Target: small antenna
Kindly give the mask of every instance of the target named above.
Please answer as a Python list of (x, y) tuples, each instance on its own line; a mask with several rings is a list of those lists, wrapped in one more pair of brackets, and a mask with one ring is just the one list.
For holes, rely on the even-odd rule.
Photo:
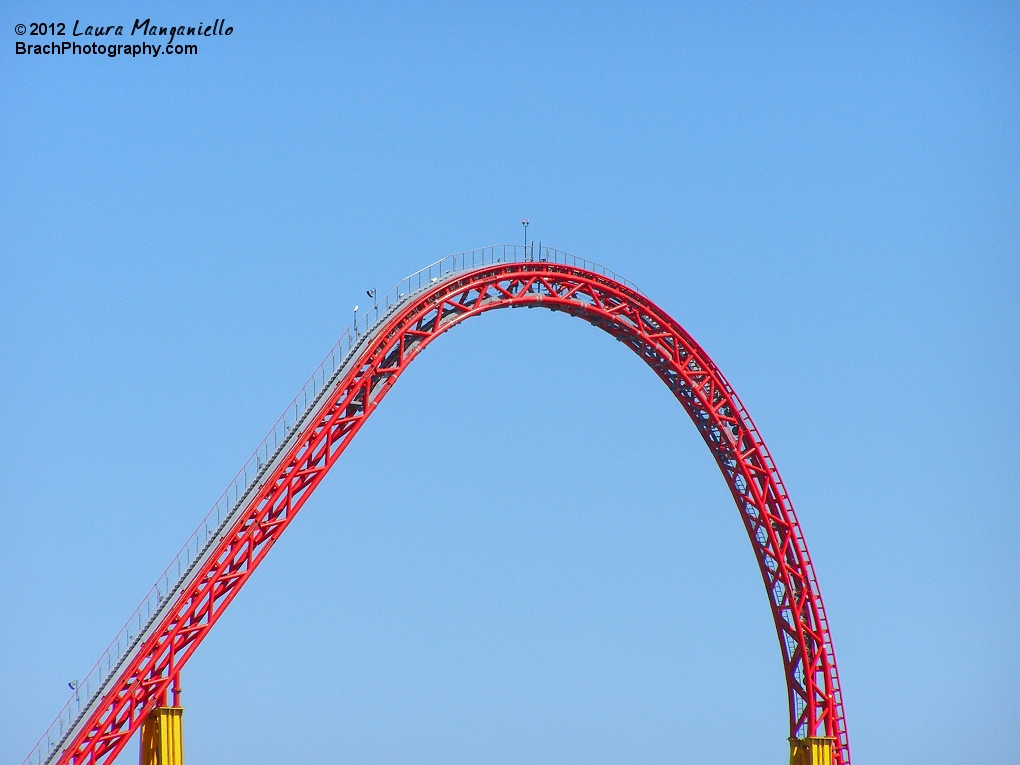
[(521, 222), (524, 228), (524, 242), (525, 250), (527, 247), (527, 229), (530, 223), (529, 219), (522, 219)]

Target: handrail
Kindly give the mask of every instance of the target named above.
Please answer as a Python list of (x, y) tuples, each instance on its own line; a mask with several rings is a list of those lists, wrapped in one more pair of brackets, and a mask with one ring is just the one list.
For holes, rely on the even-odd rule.
[(306, 416), (314, 410), (362, 344), (392, 312), (415, 294), (464, 271), (509, 262), (551, 262), (580, 268), (603, 275), (641, 293), (635, 285), (600, 264), (549, 247), (502, 244), (451, 254), (404, 278), (348, 327), (217, 501), (84, 679), (77, 683), (72, 696), (25, 760), (22, 765), (45, 765), (59, 750), (93, 704), (101, 698), (106, 686), (168, 605), (197, 562), (202, 559), (246, 502), (251, 490), (280, 457)]

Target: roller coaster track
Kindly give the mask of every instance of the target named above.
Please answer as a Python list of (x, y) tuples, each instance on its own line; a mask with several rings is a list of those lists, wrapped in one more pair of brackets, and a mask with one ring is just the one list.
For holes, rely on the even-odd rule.
[(510, 307), (542, 307), (584, 319), (624, 343), (655, 371), (688, 413), (714, 457), (734, 499), (760, 567), (778, 635), (788, 690), (790, 738), (831, 737), (835, 765), (850, 764), (849, 747), (834, 651), (816, 576), (794, 509), (767, 448), (735, 392), (706, 353), (681, 326), (630, 283), (598, 265), (550, 248), (499, 245), (449, 256), (403, 280), (348, 329), (196, 531), (27, 758), (24, 765), (99, 765), (112, 762), (151, 710), (165, 703), (172, 681), (407, 366), (434, 339), (462, 321), (486, 311)]

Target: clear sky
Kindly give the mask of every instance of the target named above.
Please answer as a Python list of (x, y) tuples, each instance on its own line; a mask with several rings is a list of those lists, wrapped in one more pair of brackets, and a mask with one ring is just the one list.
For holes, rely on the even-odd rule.
[[(794, 498), (817, 569), (837, 649), (856, 763), (1003, 764), (1020, 762), (1020, 459), (1014, 439), (1020, 426), (1020, 14), (1015, 3), (815, 4), (317, 4), (5, 2), (0, 16), (0, 461), (0, 765), (18, 765), (68, 697), (67, 681), (83, 676), (346, 325), (363, 296), (450, 252), (522, 238), (522, 216), (535, 240), (603, 263), (632, 280), (689, 330), (723, 369), (755, 419)], [(436, 342), (406, 373), (183, 672), (188, 763), (777, 763), (787, 759), (786, 704), (780, 653), (756, 564), (732, 500), (698, 434), (664, 386), (623, 346), (582, 322), (540, 311), (498, 311), (467, 323)], [(233, 35), (202, 41), (193, 57), (17, 56), (17, 23), (131, 24), (147, 17), (166, 25), (228, 20)]]

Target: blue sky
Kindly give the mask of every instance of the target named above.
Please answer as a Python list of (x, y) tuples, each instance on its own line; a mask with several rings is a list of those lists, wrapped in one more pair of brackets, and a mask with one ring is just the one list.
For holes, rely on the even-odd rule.
[[(11, 2), (0, 13), (5, 50), (0, 83), (0, 481), (6, 508), (0, 567), (0, 765), (18, 765), (67, 698), (67, 680), (83, 676), (345, 326), (363, 296), (450, 252), (520, 238), (525, 215), (534, 240), (598, 261), (628, 277), (691, 332), (730, 378), (769, 444), (801, 518), (826, 601), (839, 660), (853, 751), (858, 762), (1011, 763), (1020, 760), (1020, 533), (1017, 529), (1020, 231), (1020, 14), (1014, 4), (732, 4), (363, 6)], [(778, 647), (754, 558), (722, 479), (683, 411), (649, 370), (614, 340), (562, 315), (509, 311), (486, 315), (447, 334), (410, 368), (183, 672), (189, 763), (781, 762), (787, 756), (785, 695)], [(201, 44), (198, 56), (154, 59), (15, 56), (18, 22), (127, 23), (147, 17), (181, 25), (225, 17), (235, 33)]]

